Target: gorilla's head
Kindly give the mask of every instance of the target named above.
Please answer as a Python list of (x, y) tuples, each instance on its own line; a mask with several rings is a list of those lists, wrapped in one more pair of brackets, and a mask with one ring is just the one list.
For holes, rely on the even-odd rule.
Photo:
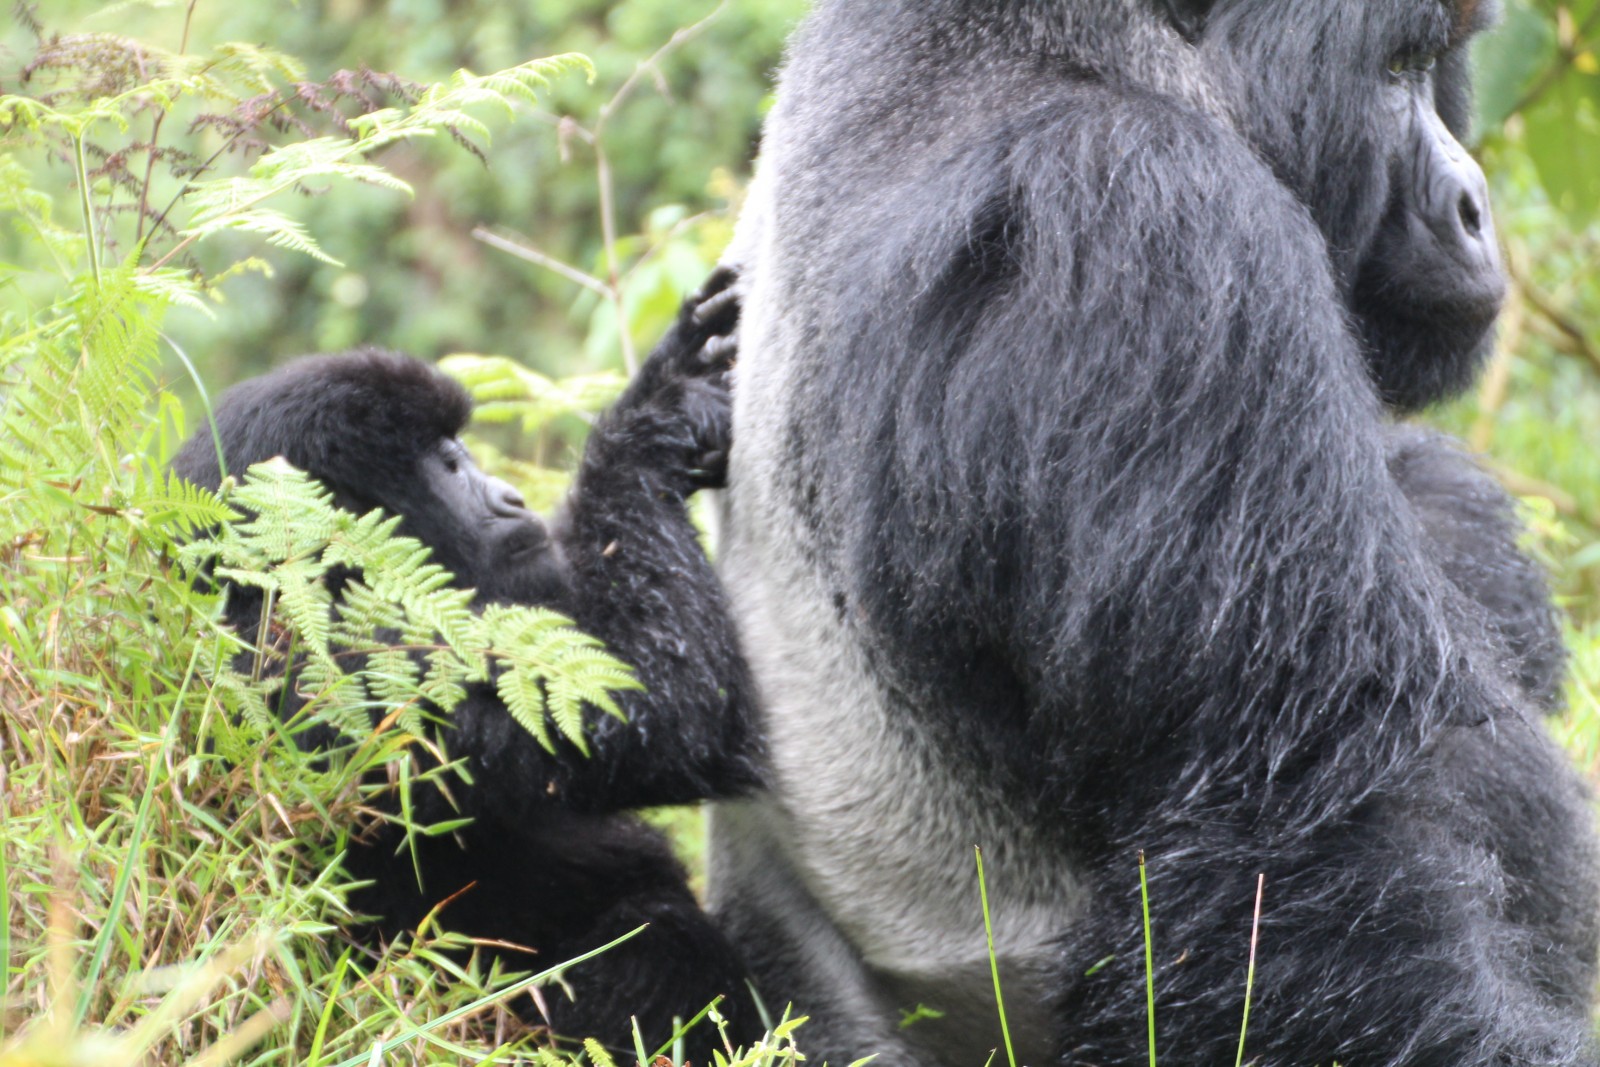
[(1469, 41), (1494, 18), (1490, 0), (1162, 0), (1159, 5), (1197, 46), (1222, 87), (1239, 128), (1301, 201), (1322, 229), (1380, 394), (1395, 409), (1413, 410), (1465, 388), (1487, 354), (1506, 285), (1482, 174), (1460, 143), (1470, 125)]
[[(218, 402), (215, 417), (227, 473), (240, 476), (249, 466), (279, 456), (325, 483), (338, 506), (358, 513), (378, 508), (402, 517), (400, 532), (422, 541), (463, 586), (476, 587), (481, 597), (531, 601), (548, 600), (559, 586), (559, 564), (545, 526), (510, 485), (479, 470), (456, 437), (471, 413), (471, 401), (461, 386), (426, 363), (380, 350), (366, 349), (340, 355), (307, 357), (230, 389)], [(224, 475), (214, 440), (203, 431), (189, 440), (172, 463), (175, 471), (195, 483), (216, 490)]]

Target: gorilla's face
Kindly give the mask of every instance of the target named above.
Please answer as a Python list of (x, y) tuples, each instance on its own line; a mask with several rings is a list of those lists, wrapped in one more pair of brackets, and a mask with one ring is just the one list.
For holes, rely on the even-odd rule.
[[(344, 354), (306, 357), (230, 389), (219, 402), (215, 414), (229, 469), (236, 473), (278, 455), (322, 481), (333, 493), (337, 506), (359, 514), (378, 508), (402, 517), (401, 532), (428, 545), (436, 562), (451, 571), (460, 586), (477, 588), (480, 598), (534, 603), (551, 601), (563, 588), (563, 563), (543, 524), (511, 486), (480, 471), (456, 436), (470, 417), (472, 403), (464, 388), (428, 364), (379, 349), (363, 349)], [(172, 462), (174, 471), (214, 491), (222, 483), (222, 468), (210, 434), (195, 434)]]
[(1506, 287), (1483, 174), (1453, 134), (1435, 103), (1441, 79), (1466, 81), (1457, 54), (1446, 67), (1432, 52), (1400, 52), (1391, 57), (1384, 94), (1392, 136), (1388, 162), (1390, 176), (1387, 208), (1357, 273), (1351, 300), (1380, 393), (1387, 403), (1400, 410), (1416, 409), (1466, 387), (1489, 351), (1494, 323)]
[(477, 588), (480, 598), (528, 602), (549, 602), (559, 593), (562, 583), (560, 561), (544, 523), (527, 508), (521, 495), (511, 485), (480, 470), (459, 440), (444, 437), (420, 453), (406, 500), (378, 501), (379, 505), (404, 516), (400, 531), (432, 547), (435, 561), (453, 572), (459, 585)]
[(1280, 177), (1300, 198), (1326, 236), (1332, 263), (1363, 341), (1373, 379), (1385, 402), (1402, 411), (1420, 407), (1466, 387), (1486, 354), (1506, 286), (1482, 173), (1459, 142), (1469, 121), (1468, 42), (1493, 17), (1490, 3), (1473, 0), (1282, 0), (1276, 3), (1218, 0), (1208, 11), (1199, 43), (1228, 88), (1239, 125)]

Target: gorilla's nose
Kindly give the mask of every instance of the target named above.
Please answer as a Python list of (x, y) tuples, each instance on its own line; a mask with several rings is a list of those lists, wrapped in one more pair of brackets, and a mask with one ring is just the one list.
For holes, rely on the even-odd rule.
[(1445, 245), (1469, 262), (1498, 260), (1498, 250), (1492, 221), (1489, 213), (1487, 184), (1476, 163), (1467, 159), (1441, 166), (1435, 171), (1431, 202), (1436, 205), (1435, 228)]
[(1418, 164), (1420, 183), (1420, 206), (1426, 222), (1443, 250), (1479, 273), (1498, 276), (1501, 270), (1498, 247), (1490, 210), (1487, 181), (1480, 167), (1436, 116), (1428, 116)]
[(1460, 196), (1457, 207), (1458, 215), (1463, 230), (1469, 239), (1478, 239), (1482, 233), (1484, 218), (1484, 206), (1477, 195), (1470, 191), (1463, 191)]
[(491, 509), (500, 514), (510, 516), (529, 511), (524, 498), (513, 486), (501, 479), (489, 477), (490, 489), (489, 496)]

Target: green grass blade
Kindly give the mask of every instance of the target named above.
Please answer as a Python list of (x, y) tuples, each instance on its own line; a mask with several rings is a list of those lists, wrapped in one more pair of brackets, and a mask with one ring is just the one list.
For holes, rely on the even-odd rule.
[(1140, 849), (1138, 856), (1142, 908), (1146, 974), (1148, 1049), (1150, 1067), (1156, 1067), (1157, 1061), (1155, 1011), (1155, 997), (1153, 971), (1153, 945), (1151, 932), (1149, 900), (1144, 851)]
[(455, 1020), (475, 1013), (490, 1005), (504, 1001), (567, 968), (595, 957), (627, 941), (642, 932), (646, 927), (642, 925), (604, 945), (507, 986), (421, 1024), (411, 1027), (395, 1036), (374, 1044), (370, 1051), (338, 1062), (334, 1067), (361, 1067), (368, 1063), (381, 1063), (386, 1054), (416, 1038), (423, 1037)]
[(170, 707), (171, 711), (161, 743), (150, 759), (146, 773), (145, 788), (129, 830), (125, 861), (120, 867), (106, 911), (106, 918), (95, 939), (90, 962), (83, 978), (72, 1021), (74, 1027), (81, 1026), (87, 1017), (94, 998), (101, 989), (102, 978), (116, 934), (134, 872), (139, 868), (154, 797), (166, 780), (160, 773), (178, 737), (178, 725), (182, 717), (189, 687), (195, 676), (199, 652), (197, 644), (191, 653), (185, 674)]
[(1018, 1067), (1010, 1034), (1004, 1005), (991, 919), (981, 847), (974, 846), (988, 954), (995, 993), (996, 1004), (1009, 1067)]
[(344, 977), (349, 965), (352, 949), (347, 949), (338, 959), (334, 972), (329, 982), (327, 998), (322, 1011), (319, 1016), (307, 1058), (307, 1067), (321, 1067), (323, 1050), (329, 1026), (343, 986)]
[(1245, 1046), (1252, 996), (1264, 884), (1264, 872), (1258, 876), (1258, 884), (1255, 902), (1249, 951), (1245, 997), (1238, 1050), (1235, 1067), (1243, 1067)]

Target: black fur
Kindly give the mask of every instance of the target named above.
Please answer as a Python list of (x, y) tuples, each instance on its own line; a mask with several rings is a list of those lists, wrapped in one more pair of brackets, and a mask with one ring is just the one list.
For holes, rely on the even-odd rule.
[(1446, 435), (1403, 425), (1389, 434), (1388, 471), (1412, 505), (1427, 534), (1436, 561), (1452, 582), (1484, 609), (1486, 623), (1505, 651), (1506, 667), (1536, 705), (1551, 711), (1559, 707), (1566, 657), (1559, 622), (1542, 568), (1517, 547), (1522, 530), (1512, 502), (1503, 489)]
[[(773, 763), (771, 796), (717, 808), (712, 895), (752, 956), (768, 997), (798, 1002), (812, 1059), (971, 1064), (997, 1043), (971, 846), (985, 846), (1001, 976), (1022, 1062), (1113, 1065), (1145, 1062), (1143, 951), (1136, 855), (1148, 856), (1162, 1061), (1217, 1064), (1235, 1055), (1257, 874), (1266, 884), (1247, 1058), (1266, 1064), (1437, 1065), (1592, 1064), (1589, 999), (1595, 976), (1597, 869), (1587, 794), (1539, 721), (1558, 671), (1546, 595), (1516, 548), (1502, 499), (1449, 453), (1392, 431), (1388, 417), (1457, 389), (1479, 365), (1503, 284), (1479, 174), (1447, 131), (1465, 118), (1465, 46), (1485, 6), (1465, 0), (1073, 0), (823, 0), (792, 47), (733, 259), (748, 268), (725, 571), (763, 696)], [(922, 1002), (947, 1014), (900, 1030), (897, 1013)]]
[[(738, 310), (730, 299), (692, 303), (617, 404), (595, 423), (566, 510), (548, 532), (509, 487), (476, 471), (454, 439), (471, 412), (462, 388), (427, 364), (376, 350), (304, 359), (228, 391), (215, 412), (229, 471), (280, 455), (324, 481), (340, 505), (358, 512), (380, 507), (404, 517), (401, 531), (422, 539), (478, 598), (553, 605), (635, 667), (646, 691), (622, 696), (628, 723), (595, 713), (589, 720), (590, 757), (565, 744), (552, 756), (512, 720), (490, 685), (473, 685), (438, 737), (453, 758), (464, 757), (475, 784), (451, 787), (460, 809), (434, 788), (416, 788), (411, 819), (422, 825), (469, 815), (473, 823), (447, 836), (417, 838), (421, 888), (400, 828), (384, 822), (369, 840), (351, 840), (346, 862), (351, 874), (374, 883), (353, 899), (386, 936), (415, 927), (436, 904), (473, 884), (439, 914), (444, 928), (537, 951), (495, 950), (512, 970), (536, 969), (563, 961), (648, 923), (642, 935), (567, 974), (575, 999), (551, 988), (545, 995), (554, 1031), (632, 1049), (630, 1016), (637, 1016), (648, 1048), (671, 1037), (674, 1015), (686, 1021), (719, 994), (737, 1040), (762, 1032), (738, 953), (701, 911), (663, 837), (622, 810), (742, 793), (757, 783), (759, 751), (751, 732), (750, 683), (721, 592), (684, 508), (695, 487), (720, 483), (727, 446), (726, 340)], [(194, 482), (216, 488), (221, 474), (209, 432), (188, 441), (173, 467)], [(249, 636), (258, 604), (237, 588), (229, 592), (228, 619)], [(711, 1025), (701, 1024), (687, 1042), (697, 1064), (721, 1043)]]

